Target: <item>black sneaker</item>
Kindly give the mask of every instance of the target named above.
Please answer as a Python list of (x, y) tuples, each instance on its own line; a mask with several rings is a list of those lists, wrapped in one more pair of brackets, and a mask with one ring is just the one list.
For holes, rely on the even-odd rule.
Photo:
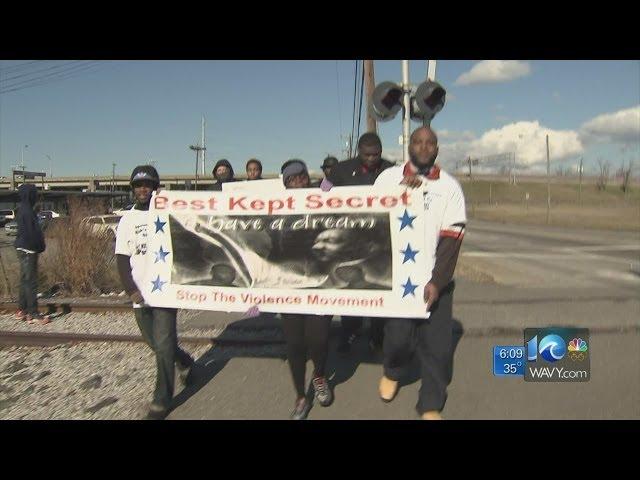
[(351, 347), (357, 338), (357, 334), (351, 334), (347, 335), (343, 335), (339, 344), (337, 348), (337, 352), (345, 354), (351, 351)]
[(373, 339), (370, 339), (368, 344), (370, 351), (374, 354), (381, 354), (383, 350), (383, 346), (382, 343), (377, 340)]
[(186, 367), (181, 366), (179, 363), (176, 363), (176, 369), (180, 383), (185, 387), (191, 385), (193, 382), (193, 377), (192, 373), (194, 365), (194, 363)]
[(150, 407), (146, 417), (144, 418), (147, 420), (163, 420), (167, 417), (171, 410), (152, 404)]
[(330, 387), (325, 377), (315, 377), (312, 381), (312, 386), (313, 384), (315, 398), (317, 399), (321, 406), (325, 407), (330, 405), (333, 400), (333, 395)]
[(307, 417), (311, 407), (310, 403), (305, 399), (307, 398), (303, 398), (296, 401), (295, 407), (290, 417), (293, 420), (305, 420)]

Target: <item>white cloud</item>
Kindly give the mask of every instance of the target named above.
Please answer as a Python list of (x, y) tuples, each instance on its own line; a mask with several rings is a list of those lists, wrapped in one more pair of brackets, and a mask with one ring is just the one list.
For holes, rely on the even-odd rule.
[[(453, 171), (456, 163), (462, 164), (467, 157), (477, 158), (506, 153), (515, 152), (518, 165), (533, 169), (546, 168), (546, 135), (549, 135), (551, 161), (560, 161), (583, 153), (584, 149), (579, 137), (578, 132), (570, 130), (554, 130), (543, 126), (537, 121), (522, 121), (512, 123), (496, 129), (490, 130), (475, 138), (470, 132), (457, 133), (444, 131), (438, 132), (440, 139), (440, 148), (438, 160), (447, 170)], [(478, 171), (483, 168), (478, 166)]]
[(387, 160), (398, 163), (402, 163), (403, 157), (403, 150), (400, 148), (394, 148), (392, 149), (384, 149), (383, 151), (383, 155), (381, 156)]
[[(553, 164), (580, 155), (585, 151), (577, 131), (571, 130), (556, 130), (543, 126), (537, 121), (520, 121), (508, 124), (498, 128), (489, 130), (478, 136), (471, 131), (465, 131), (435, 130), (439, 138), (439, 150), (438, 161), (447, 171), (454, 172), (456, 164), (464, 166), (468, 157), (478, 158), (507, 153), (515, 152), (518, 167), (537, 171), (546, 169), (546, 135), (549, 135), (550, 157)], [(384, 155), (386, 159), (402, 161), (402, 149), (385, 149)], [(489, 170), (479, 165), (473, 171)], [(500, 165), (493, 165), (490, 169), (495, 170)]]
[(492, 83), (505, 82), (528, 76), (531, 72), (530, 64), (526, 62), (509, 60), (484, 60), (474, 65), (471, 70), (460, 75), (454, 84), (463, 86), (468, 85), (484, 83)]
[(600, 115), (584, 123), (580, 130), (580, 136), (585, 143), (606, 142), (614, 143), (635, 144), (640, 143), (640, 105), (634, 107)]
[(562, 160), (582, 153), (584, 149), (577, 132), (572, 130), (553, 130), (543, 126), (537, 121), (521, 121), (506, 125), (498, 129), (493, 129), (486, 132), (478, 139), (472, 142), (469, 147), (469, 154), (474, 157), (479, 157), (510, 152), (516, 152), (516, 160), (518, 164), (528, 166), (546, 163), (546, 135), (549, 135), (550, 157), (554, 160)]
[(474, 132), (467, 130), (460, 132), (454, 131), (450, 131), (445, 129), (441, 130), (435, 129), (436, 133), (438, 137), (439, 142), (441, 143), (444, 141), (452, 142), (457, 141), (470, 141), (476, 138)]

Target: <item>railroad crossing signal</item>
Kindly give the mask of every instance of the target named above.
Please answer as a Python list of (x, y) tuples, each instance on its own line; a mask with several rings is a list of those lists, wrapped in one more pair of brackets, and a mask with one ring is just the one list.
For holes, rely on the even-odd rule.
[[(410, 114), (412, 119), (417, 121), (430, 122), (434, 117), (444, 106), (446, 98), (446, 90), (438, 83), (434, 81), (428, 80), (419, 85), (415, 93), (411, 96), (410, 107)], [(388, 121), (394, 118), (397, 113), (402, 109), (402, 97), (404, 93), (402, 86), (392, 82), (387, 81), (381, 83), (375, 88), (371, 98), (370, 110), (373, 116), (379, 121)]]

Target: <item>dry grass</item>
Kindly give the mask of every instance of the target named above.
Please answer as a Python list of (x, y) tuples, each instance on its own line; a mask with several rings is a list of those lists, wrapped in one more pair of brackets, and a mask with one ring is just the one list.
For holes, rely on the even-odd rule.
[(114, 291), (120, 289), (120, 284), (115, 263), (113, 238), (109, 235), (93, 233), (88, 225), (82, 222), (82, 218), (105, 211), (101, 203), (90, 203), (85, 200), (73, 199), (69, 203), (69, 216), (54, 224), (46, 232), (47, 249), (40, 259), (40, 269), (44, 277), (42, 287), (61, 284), (66, 294), (75, 295), (92, 295)]
[[(594, 185), (584, 185), (580, 196), (578, 186), (569, 184), (551, 184), (551, 206), (550, 225), (569, 227), (640, 231), (640, 189), (636, 188), (632, 189), (626, 194), (616, 187), (610, 185), (605, 191), (598, 191)], [(547, 196), (547, 185), (542, 183), (520, 183), (513, 185), (506, 182), (467, 181), (462, 183), (467, 203), (467, 213), (469, 217), (505, 223), (542, 225), (546, 224)]]
[[(2, 257), (2, 267), (4, 268), (4, 272), (0, 272), (2, 275), (0, 282), (0, 294), (4, 297), (11, 298), (11, 297), (17, 301), (19, 280), (20, 273), (19, 266), (15, 249), (11, 248), (3, 248), (1, 253)], [(10, 254), (15, 258), (8, 258)], [(7, 285), (7, 280), (9, 281), (9, 285)]]
[[(570, 228), (587, 228), (632, 231), (640, 231), (640, 208), (631, 206), (614, 208), (608, 207), (581, 207), (561, 205), (551, 207), (550, 226), (562, 226)], [(510, 224), (546, 225), (546, 207), (527, 207), (515, 205), (500, 205), (496, 206), (484, 205), (466, 207), (469, 218), (473, 218)]]

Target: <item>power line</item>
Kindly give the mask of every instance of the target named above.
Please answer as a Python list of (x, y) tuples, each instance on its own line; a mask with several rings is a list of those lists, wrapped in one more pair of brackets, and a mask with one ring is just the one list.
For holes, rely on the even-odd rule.
[(360, 94), (359, 105), (358, 114), (357, 135), (358, 140), (360, 136), (359, 134), (360, 130), (362, 107), (362, 106), (364, 79), (364, 60), (362, 60), (363, 67), (361, 70), (362, 75), (361, 76)]
[(36, 60), (32, 60), (34, 61), (27, 61), (17, 65), (13, 65), (6, 67), (0, 67), (0, 72), (4, 72), (4, 73), (17, 71), (22, 70), (28, 66), (33, 64), (36, 63), (44, 63), (48, 61)]
[(49, 73), (34, 78), (19, 80), (7, 85), (0, 84), (0, 88), (5, 89), (13, 88), (18, 87), (31, 83), (40, 81), (44, 79), (54, 77), (72, 72), (87, 66), (98, 63), (99, 62), (94, 61), (90, 61), (83, 64), (76, 65), (67, 67), (63, 70)]
[(355, 117), (356, 109), (357, 91), (357, 87), (358, 63), (356, 59), (355, 63), (354, 84), (354, 99), (353, 103), (352, 122), (352, 127), (350, 136), (349, 147), (349, 157), (353, 156), (352, 155), (353, 136), (355, 128)]
[[(28, 88), (46, 84), (71, 77), (79, 73), (90, 69), (94, 67), (100, 66), (100, 62), (94, 62), (93, 64), (81, 65), (75, 67), (71, 67), (67, 70), (63, 72), (57, 72), (39, 78), (16, 83), (16, 84), (8, 86), (1, 90), (0, 89), (0, 94), (12, 92)], [(54, 77), (52, 78), (44, 79), (44, 77)]]
[(339, 145), (342, 145), (342, 138), (343, 130), (342, 132), (341, 113), (341, 109), (340, 90), (339, 77), (338, 66), (338, 62), (337, 60), (335, 61), (336, 75), (337, 94), (338, 98), (338, 106), (339, 128)]
[(73, 64), (84, 63), (80, 61), (73, 61), (60, 64), (47, 67), (42, 69), (38, 69), (33, 71), (12, 76), (0, 79), (0, 82), (5, 82), (16, 79), (29, 76), (38, 74), (42, 72), (59, 69), (69, 65), (75, 65)]

